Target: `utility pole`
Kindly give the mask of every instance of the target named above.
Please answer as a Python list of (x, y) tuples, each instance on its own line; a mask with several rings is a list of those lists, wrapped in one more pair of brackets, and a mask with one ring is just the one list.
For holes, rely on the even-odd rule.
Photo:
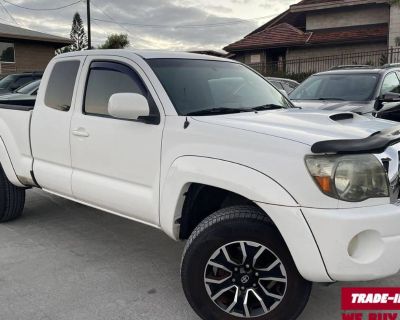
[(90, 0), (87, 0), (87, 16), (88, 32), (88, 50), (91, 50), (92, 47), (91, 42), (91, 23), (90, 6)]

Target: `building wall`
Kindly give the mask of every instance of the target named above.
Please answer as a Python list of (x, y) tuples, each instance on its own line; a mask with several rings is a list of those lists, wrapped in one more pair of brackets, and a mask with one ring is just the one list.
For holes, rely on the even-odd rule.
[[(338, 65), (359, 64), (367, 64), (380, 65), (387, 62), (384, 57), (387, 57), (387, 45), (385, 41), (381, 43), (363, 44), (356, 44), (332, 46), (314, 47), (290, 48), (287, 54), (287, 64), (286, 66), (287, 72), (315, 72), (324, 71)], [(301, 59), (301, 63), (293, 60)], [(309, 61), (304, 61), (304, 59), (309, 59)]]
[(383, 50), (387, 49), (387, 44), (383, 42), (381, 43), (374, 43), (340, 45), (332, 46), (314, 47), (309, 47), (289, 48), (287, 52), (286, 60), (301, 59), (313, 58), (336, 55), (357, 53), (362, 52), (367, 52)]
[(281, 57), (282, 60), (284, 60), (286, 56), (286, 49), (267, 49), (263, 50), (252, 50), (240, 52), (236, 53), (234, 59), (243, 63), (248, 64), (259, 64), (272, 63), (273, 61), (273, 55), (277, 60), (277, 57)]
[(389, 23), (390, 17), (390, 7), (381, 5), (383, 6), (359, 8), (352, 8), (348, 7), (343, 9), (320, 12), (313, 12), (307, 13), (306, 24), (307, 30), (313, 30), (320, 29), (344, 27), (365, 25), (376, 24)]
[(266, 50), (255, 50), (253, 51), (247, 51), (242, 53), (241, 55), (241, 59), (240, 61), (245, 63), (248, 64), (261, 63), (265, 63), (266, 56), (265, 51)]
[(390, 20), (389, 41), (389, 47), (393, 47), (397, 46), (396, 39), (396, 38), (400, 38), (400, 5), (397, 6), (393, 5), (390, 10)]
[(55, 55), (56, 46), (51, 45), (47, 44), (24, 42), (15, 42), (15, 63), (1, 63), (1, 73), (23, 72), (36, 71), (44, 71), (44, 70), (49, 62)]

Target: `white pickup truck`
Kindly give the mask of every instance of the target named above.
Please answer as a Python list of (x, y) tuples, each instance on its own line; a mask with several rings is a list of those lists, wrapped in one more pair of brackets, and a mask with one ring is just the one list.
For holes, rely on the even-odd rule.
[(400, 268), (400, 234), (399, 173), (400, 129), (387, 121), (366, 118), (352, 113), (305, 111), (296, 108), (261, 76), (240, 63), (223, 59), (184, 53), (136, 52), (125, 50), (93, 51), (56, 56), (48, 66), (40, 86), (35, 108), (0, 105), (0, 159), (2, 169), (0, 179), (0, 219), (4, 222), (20, 216), (24, 206), (25, 190), (32, 187), (161, 229), (175, 240), (188, 240), (182, 261), (181, 276), (185, 295), (198, 316), (208, 320), (252, 318), (263, 320), (289, 320), (298, 318), (308, 301), (312, 282), (360, 281), (377, 279), (395, 274)]

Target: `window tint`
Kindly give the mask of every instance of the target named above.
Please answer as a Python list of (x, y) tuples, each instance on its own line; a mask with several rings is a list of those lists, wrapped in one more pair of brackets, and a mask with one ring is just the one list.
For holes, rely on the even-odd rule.
[(64, 111), (69, 111), (72, 101), (73, 93), (78, 72), (80, 64), (80, 61), (62, 61), (55, 64), (51, 74), (49, 80), (46, 90), (45, 101), (46, 106), (59, 110)]
[(139, 76), (133, 70), (126, 66), (121, 64), (109, 62), (95, 62), (92, 63), (87, 83), (85, 98), (84, 111), (86, 114), (90, 114), (104, 116), (110, 116), (108, 112), (108, 103), (111, 96), (116, 93), (134, 93), (142, 95), (148, 99), (152, 115), (159, 114), (147, 90)]
[(383, 83), (381, 93), (383, 95), (390, 92), (396, 93), (400, 93), (400, 82), (396, 74), (396, 73), (393, 72), (386, 76), (386, 77)]
[(251, 108), (269, 105), (277, 105), (283, 108), (291, 108), (292, 106), (282, 94), (271, 85), (262, 77), (250, 69), (240, 64), (222, 61), (181, 59), (149, 59), (147, 61), (155, 73), (162, 84), (177, 111), (181, 116), (216, 108), (243, 109), (251, 110)]

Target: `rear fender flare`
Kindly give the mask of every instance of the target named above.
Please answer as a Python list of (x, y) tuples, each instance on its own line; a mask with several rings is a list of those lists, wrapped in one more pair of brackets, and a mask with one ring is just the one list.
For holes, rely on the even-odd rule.
[(14, 185), (20, 187), (26, 187), (19, 181), (14, 169), (10, 158), (6, 147), (1, 137), (0, 138), (0, 162), (3, 169), (9, 181)]

